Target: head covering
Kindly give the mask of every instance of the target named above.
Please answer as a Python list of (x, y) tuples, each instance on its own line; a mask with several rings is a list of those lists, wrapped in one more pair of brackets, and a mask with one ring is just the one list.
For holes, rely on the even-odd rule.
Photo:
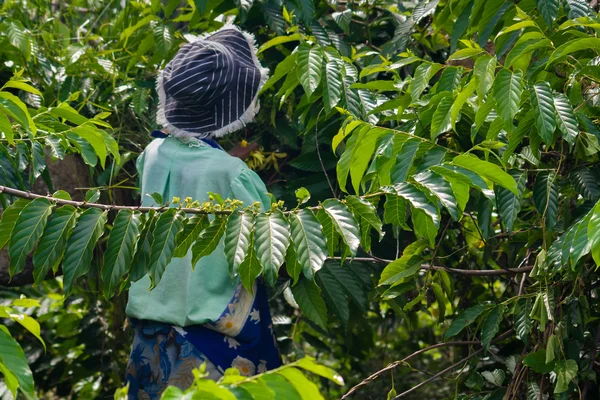
[(268, 69), (262, 68), (256, 56), (256, 49), (253, 36), (240, 30), (236, 25), (226, 25), (219, 30), (201, 37), (181, 47), (173, 59), (159, 75), (157, 81), (157, 89), (159, 96), (157, 123), (167, 129), (169, 134), (180, 137), (195, 137), (199, 138), (220, 137), (242, 128), (253, 120), (259, 109), (257, 98), (258, 94), (268, 77)]

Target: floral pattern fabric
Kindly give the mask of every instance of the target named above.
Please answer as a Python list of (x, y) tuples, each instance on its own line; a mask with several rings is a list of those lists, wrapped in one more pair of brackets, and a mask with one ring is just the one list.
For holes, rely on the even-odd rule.
[(213, 323), (184, 327), (178, 327), (152, 321), (132, 320), (135, 333), (134, 341), (128, 366), (126, 380), (129, 384), (129, 399), (159, 399), (163, 391), (169, 386), (176, 386), (182, 389), (188, 388), (193, 380), (192, 370), (205, 362), (210, 379), (218, 380), (227, 368), (237, 368), (242, 376), (250, 376), (281, 366), (281, 361), (273, 329), (265, 287), (261, 284), (255, 284), (252, 295), (239, 284), (230, 302), (218, 320)]

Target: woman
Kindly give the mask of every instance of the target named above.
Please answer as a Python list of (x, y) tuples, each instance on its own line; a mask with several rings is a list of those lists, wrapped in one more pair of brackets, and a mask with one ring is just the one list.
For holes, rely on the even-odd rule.
[[(166, 199), (190, 197), (201, 202), (207, 200), (209, 192), (218, 193), (225, 198), (242, 200), (246, 206), (258, 201), (264, 209), (269, 207), (270, 201), (263, 181), (241, 161), (227, 154), (214, 140), (242, 127), (253, 119), (258, 111), (257, 96), (267, 77), (268, 70), (262, 68), (257, 59), (253, 38), (233, 25), (227, 25), (217, 32), (184, 45), (157, 78), (157, 88), (160, 101), (157, 120), (164, 129), (142, 154), (137, 162), (142, 194), (158, 192)], [(222, 242), (211, 255), (201, 258), (192, 271), (191, 251), (185, 257), (172, 260), (154, 289), (150, 290), (151, 281), (148, 275), (131, 285), (127, 311), (136, 332), (127, 372), (130, 399), (158, 398), (167, 386), (189, 387), (193, 379), (192, 370), (205, 362), (210, 379), (218, 379), (227, 368), (237, 368), (242, 375), (249, 376), (281, 365), (272, 328), (265, 290), (258, 281), (251, 293), (244, 289), (236, 278), (232, 281)], [(142, 205), (151, 205), (153, 200), (144, 195)]]

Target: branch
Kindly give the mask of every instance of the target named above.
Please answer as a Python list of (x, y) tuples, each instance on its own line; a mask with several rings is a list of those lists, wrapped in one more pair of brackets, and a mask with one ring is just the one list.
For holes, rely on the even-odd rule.
[[(442, 347), (466, 345), (480, 345), (481, 341), (454, 341), (435, 344), (419, 350), (413, 353), (401, 360), (391, 363), (386, 367), (376, 372), (349, 390), (345, 395), (341, 397), (341, 400), (345, 399), (352, 395), (357, 389), (369, 383), (382, 374), (408, 362), (408, 361), (416, 356), (434, 349)], [(398, 396), (396, 398), (403, 396), (413, 390), (444, 374), (445, 373), (456, 366), (465, 361), (466, 360), (462, 360), (443, 371), (433, 376), (426, 381), (414, 387), (407, 392), (402, 393)], [(491, 343), (495, 343), (505, 339), (515, 332), (511, 329), (495, 338)], [(483, 350), (483, 348), (468, 356), (467, 360)]]
[[(471, 276), (494, 276), (518, 274), (530, 272), (533, 268), (533, 266), (529, 266), (517, 268), (510, 268), (499, 270), (468, 270), (438, 266), (433, 266), (429, 264), (420, 265), (422, 270), (444, 270), (448, 272)], [(355, 261), (372, 262), (390, 264), (396, 260), (385, 259), (374, 257), (356, 257), (351, 260)], [(341, 260), (341, 257), (333, 257), (330, 259)]]

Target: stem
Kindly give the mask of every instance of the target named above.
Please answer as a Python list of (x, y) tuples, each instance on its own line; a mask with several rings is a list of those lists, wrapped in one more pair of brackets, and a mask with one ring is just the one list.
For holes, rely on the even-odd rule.
[[(530, 272), (533, 268), (533, 266), (529, 266), (517, 268), (510, 268), (499, 270), (466, 270), (441, 266), (433, 266), (429, 264), (423, 264), (420, 269), (427, 270), (445, 270), (445, 271), (459, 274), (473, 276), (494, 276), (518, 274)], [(352, 261), (375, 262), (389, 264), (395, 261), (395, 260), (384, 259), (376, 257), (354, 257)], [(329, 259), (341, 260), (341, 257), (332, 257)]]

